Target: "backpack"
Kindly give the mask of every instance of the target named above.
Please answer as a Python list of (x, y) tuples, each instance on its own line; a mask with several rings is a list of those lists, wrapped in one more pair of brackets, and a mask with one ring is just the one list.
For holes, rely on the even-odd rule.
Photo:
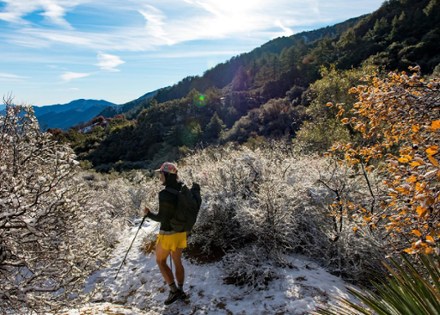
[(194, 182), (190, 190), (186, 185), (183, 185), (180, 191), (169, 187), (166, 188), (166, 190), (173, 194), (177, 196), (177, 204), (176, 211), (173, 217), (170, 221), (171, 226), (175, 232), (181, 232), (185, 231), (190, 232), (196, 222), (199, 211), (200, 210), (201, 202), (200, 185)]

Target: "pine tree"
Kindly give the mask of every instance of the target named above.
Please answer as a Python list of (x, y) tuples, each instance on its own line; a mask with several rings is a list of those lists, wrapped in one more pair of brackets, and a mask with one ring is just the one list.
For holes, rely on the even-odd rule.
[(210, 142), (217, 142), (220, 137), (221, 134), (225, 128), (225, 124), (224, 123), (218, 115), (216, 111), (210, 120), (210, 121), (207, 125), (203, 137), (205, 141)]

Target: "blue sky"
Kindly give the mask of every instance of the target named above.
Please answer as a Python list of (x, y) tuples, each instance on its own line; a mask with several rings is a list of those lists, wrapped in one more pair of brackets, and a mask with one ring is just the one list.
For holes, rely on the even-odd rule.
[(148, 92), (173, 84), (190, 75), (200, 75), (217, 64), (228, 60), (233, 56), (249, 51), (276, 37), (287, 36), (306, 30), (311, 30), (341, 22), (349, 18), (372, 12), (381, 6), (382, 0), (256, 0), (250, 1), (234, 0), (65, 0), (0, 0), (0, 92), (2, 96), (13, 95), (16, 104), (46, 105), (67, 103), (75, 99), (103, 99), (118, 104), (133, 100)]

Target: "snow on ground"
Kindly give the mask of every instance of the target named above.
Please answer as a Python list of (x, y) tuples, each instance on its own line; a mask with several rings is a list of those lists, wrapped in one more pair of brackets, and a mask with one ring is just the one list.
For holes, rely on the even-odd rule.
[(281, 277), (271, 282), (267, 290), (261, 291), (251, 290), (247, 288), (224, 284), (221, 263), (201, 264), (192, 263), (184, 259), (184, 264), (186, 273), (185, 284), (185, 290), (189, 295), (189, 301), (178, 301), (168, 307), (162, 303), (168, 295), (168, 287), (164, 282), (155, 261), (154, 253), (146, 254), (140, 250), (142, 242), (147, 237), (157, 233), (158, 223), (146, 221), (138, 235), (117, 278), (115, 276), (126, 252), (139, 226), (133, 227), (121, 235), (120, 242), (116, 247), (113, 258), (109, 262), (107, 268), (94, 273), (89, 279), (85, 289), (90, 295), (90, 303), (79, 309), (68, 310), (64, 315), (109, 314), (130, 315), (179, 314), (308, 314), (318, 306), (331, 301), (331, 296), (340, 295), (347, 296), (344, 283), (341, 279), (331, 275), (315, 263), (298, 256), (286, 257), (293, 267), (279, 270)]

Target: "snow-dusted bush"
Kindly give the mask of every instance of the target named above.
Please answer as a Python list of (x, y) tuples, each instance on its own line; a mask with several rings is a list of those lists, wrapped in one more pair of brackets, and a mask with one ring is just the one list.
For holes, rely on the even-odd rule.
[[(0, 178), (0, 313), (25, 313), (32, 309), (38, 313), (47, 310), (53, 310), (66, 304), (71, 305), (80, 300), (82, 290), (83, 280), (104, 261), (115, 232), (110, 226), (112, 222), (108, 219), (111, 215), (106, 206), (108, 199), (86, 185), (91, 179), (90, 175), (86, 179), (80, 174), (73, 151), (67, 146), (55, 142), (50, 134), (40, 131), (31, 107), (11, 106), (11, 100), (7, 100), (6, 114), (0, 117), (0, 149), (1, 155)], [(110, 203), (116, 209), (118, 205)]]
[(317, 179), (317, 183), (309, 193), (310, 197), (310, 207), (322, 209), (328, 223), (321, 226), (322, 231), (328, 236), (329, 244), (324, 252), (325, 264), (334, 272), (353, 280), (363, 279), (373, 270), (379, 270), (383, 268), (379, 262), (384, 258), (387, 242), (386, 235), (380, 230), (365, 223), (362, 213), (354, 211), (359, 206), (364, 209), (368, 208), (370, 212), (378, 211), (378, 202), (377, 197), (383, 189), (380, 178), (373, 171), (369, 176), (361, 170), (338, 163), (330, 157), (322, 160), (322, 165), (318, 170), (319, 175)]
[(247, 247), (240, 251), (229, 253), (223, 257), (222, 263), (224, 275), (223, 279), (224, 283), (240, 286), (246, 286), (251, 290), (265, 290), (271, 281), (280, 277), (275, 270), (271, 262), (261, 255), (260, 248), (254, 245)]
[(118, 240), (119, 234), (127, 225), (133, 225), (135, 218), (139, 216), (142, 212), (141, 210), (146, 203), (151, 204), (155, 204), (156, 202), (159, 185), (151, 180), (146, 181), (147, 175), (139, 171), (135, 171), (131, 173), (106, 174), (94, 173), (81, 174), (87, 183), (88, 192), (90, 196), (88, 204), (89, 209), (88, 215), (91, 220), (99, 223), (90, 228), (92, 228), (106, 247), (113, 247)]
[(150, 194), (147, 186), (144, 185), (145, 179), (145, 175), (138, 171), (132, 173), (133, 177), (131, 177), (126, 174), (112, 174), (108, 175), (99, 173), (89, 173), (84, 175), (89, 188), (94, 195), (93, 200), (94, 206), (109, 214), (112, 219), (116, 220), (120, 219), (125, 220), (128, 218), (138, 215), (139, 210), (144, 202), (148, 199)]
[(201, 183), (204, 202), (191, 241), (196, 244), (200, 244), (207, 249), (210, 245), (219, 246), (226, 252), (230, 249), (239, 248), (251, 242), (259, 245), (263, 250), (263, 255), (270, 255), (283, 252), (292, 248), (292, 232), (295, 228), (294, 217), (295, 212), (301, 208), (301, 201), (297, 199), (301, 194), (293, 191), (290, 185), (286, 183), (285, 176), (295, 159), (283, 144), (275, 144), (270, 148), (253, 151), (245, 147), (235, 148), (230, 147), (213, 150), (208, 149), (185, 160), (185, 165), (182, 170), (182, 178), (189, 177), (184, 173), (189, 169), (198, 170), (189, 174), (192, 179)]
[(82, 206), (84, 199), (82, 187), (75, 182), (75, 162), (73, 152), (67, 147), (54, 143), (49, 135), (41, 132), (31, 109), (19, 106), (7, 106), (5, 116), (0, 116), (0, 150), (1, 154), (0, 193), (0, 241), (2, 249), (5, 254), (0, 264), (1, 269), (0, 278), (0, 308), (5, 312), (12, 308), (29, 307), (38, 309), (44, 303), (50, 304), (47, 292), (62, 294), (67, 287), (74, 286), (88, 266), (90, 259), (84, 260), (76, 253), (80, 249), (76, 235), (77, 227), (82, 221), (82, 215), (73, 210)]
[[(180, 166), (180, 175), (185, 180), (201, 183), (203, 202), (198, 221), (190, 239), (190, 245), (197, 248), (208, 255), (214, 252), (230, 255), (236, 255), (249, 244), (259, 249), (259, 258), (283, 264), (283, 253), (296, 252), (318, 260), (332, 271), (354, 280), (364, 277), (368, 267), (375, 266), (376, 257), (382, 256), (381, 250), (384, 245), (377, 232), (362, 224), (362, 220), (348, 212), (349, 202), (337, 208), (339, 198), (360, 204), (372, 204), (369, 186), (377, 182), (370, 179), (369, 183), (353, 169), (344, 169), (338, 165), (334, 165), (329, 158), (296, 154), (288, 144), (278, 142), (253, 150), (245, 146), (235, 147), (209, 148), (185, 159)], [(235, 269), (242, 270), (241, 262), (252, 264), (250, 259), (229, 259), (228, 268), (233, 271), (232, 263), (236, 262)], [(258, 268), (259, 264), (256, 260), (254, 267)]]

